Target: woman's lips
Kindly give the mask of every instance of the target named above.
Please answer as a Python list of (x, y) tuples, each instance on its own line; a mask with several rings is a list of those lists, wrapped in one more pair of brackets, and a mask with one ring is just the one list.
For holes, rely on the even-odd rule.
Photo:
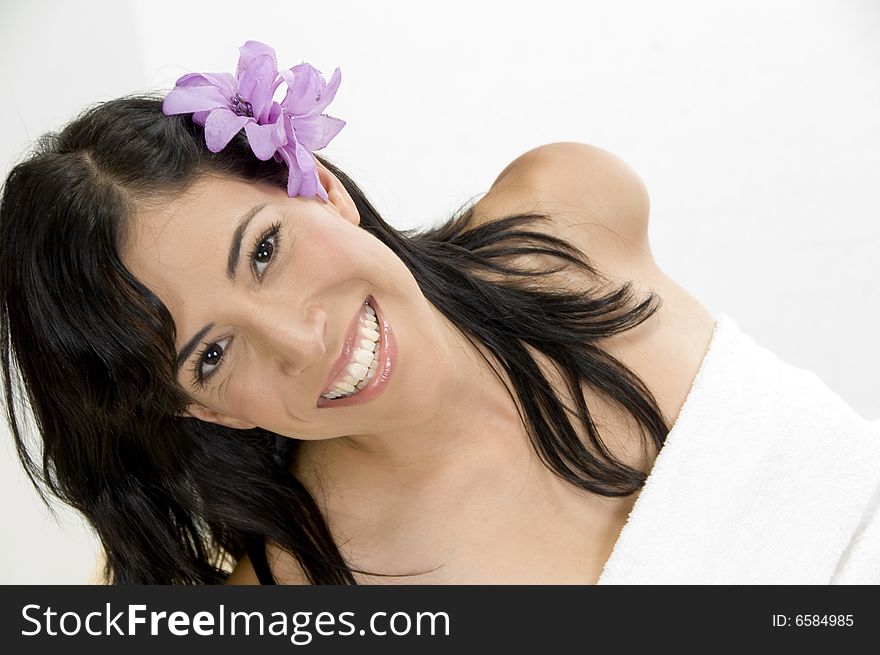
[(376, 369), (372, 376), (360, 390), (350, 395), (346, 395), (331, 399), (319, 396), (317, 407), (324, 407), (345, 408), (370, 402), (385, 392), (398, 362), (396, 337), (379, 304), (373, 296), (368, 296), (367, 301), (375, 312), (379, 331), (378, 354), (376, 360)]
[(360, 322), (365, 312), (366, 302), (366, 298), (360, 306), (359, 310), (351, 321), (342, 346), (341, 351), (330, 372), (324, 389), (320, 395), (322, 396), (330, 392), (335, 386), (337, 379), (348, 364), (351, 357), (354, 341), (360, 327)]

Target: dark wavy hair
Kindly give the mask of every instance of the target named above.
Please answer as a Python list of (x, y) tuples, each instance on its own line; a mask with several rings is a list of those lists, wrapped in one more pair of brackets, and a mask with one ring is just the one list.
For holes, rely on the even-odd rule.
[[(268, 541), (293, 554), (313, 584), (356, 584), (352, 568), (341, 553), (315, 500), (290, 470), (301, 441), (259, 428), (238, 430), (179, 415), (188, 402), (174, 375), (175, 326), (167, 307), (125, 268), (119, 254), (135, 205), (162, 202), (186, 190), (205, 171), (286, 187), (287, 168), (274, 160), (262, 161), (253, 156), (242, 130), (219, 155), (206, 150), (203, 129), (187, 116), (165, 116), (157, 93), (141, 93), (89, 106), (59, 131), (42, 135), (26, 158), (13, 167), (4, 182), (0, 204), (0, 342), (6, 415), (22, 465), (49, 510), (49, 493), (82, 513), (97, 533), (106, 555), (104, 578), (111, 584), (215, 584), (227, 580), (229, 563), (247, 554), (264, 569)], [(571, 266), (592, 281), (604, 279), (577, 247), (528, 226), (551, 218), (538, 212), (507, 215), (473, 225), (474, 206), (464, 206), (440, 224), (416, 230), (398, 230), (386, 223), (352, 179), (321, 156), (317, 157), (348, 190), (361, 216), (360, 225), (390, 248), (411, 271), (426, 298), (473, 343), (481, 342), (507, 371), (522, 407), (521, 416), (540, 459), (560, 477), (583, 490), (605, 496), (627, 496), (641, 489), (648, 474), (617, 461), (604, 446), (585, 403), (581, 385), (587, 384), (631, 414), (659, 452), (669, 430), (650, 390), (632, 371), (600, 348), (600, 341), (638, 326), (660, 308), (661, 298), (652, 292), (639, 302), (629, 281), (619, 286), (572, 290), (550, 283), (550, 276)], [(526, 346), (547, 355), (561, 371), (577, 407), (565, 408)], [(538, 270), (516, 265), (523, 254), (558, 263)], [(583, 424), (591, 449), (579, 440), (569, 416)], [(25, 419), (33, 416), (35, 433), (29, 435)]]

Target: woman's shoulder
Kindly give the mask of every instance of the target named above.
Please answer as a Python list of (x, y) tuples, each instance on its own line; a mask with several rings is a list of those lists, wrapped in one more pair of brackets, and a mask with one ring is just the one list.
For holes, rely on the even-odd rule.
[(588, 257), (601, 256), (613, 268), (615, 261), (627, 265), (637, 262), (643, 264), (653, 263), (648, 237), (649, 199), (645, 184), (635, 170), (619, 157), (598, 147), (578, 142), (555, 142), (536, 147), (515, 158), (498, 176), (485, 196), (475, 205), (473, 220), (475, 225), (512, 213), (538, 211), (550, 215), (552, 219), (551, 231), (579, 247)]
[(684, 287), (666, 274), (655, 262), (648, 240), (649, 201), (644, 183), (635, 171), (619, 157), (597, 147), (573, 142), (561, 142), (540, 146), (518, 157), (502, 171), (487, 194), (475, 207), (474, 223), (487, 222), (507, 214), (534, 211), (548, 214), (552, 220), (543, 230), (579, 248), (604, 277), (613, 283), (631, 283), (637, 296), (643, 298), (648, 291), (656, 292), (662, 300), (659, 310), (636, 328), (606, 340), (606, 347), (645, 382), (656, 398), (665, 418), (671, 423), (677, 417), (703, 359), (714, 330), (715, 320), (706, 307)]

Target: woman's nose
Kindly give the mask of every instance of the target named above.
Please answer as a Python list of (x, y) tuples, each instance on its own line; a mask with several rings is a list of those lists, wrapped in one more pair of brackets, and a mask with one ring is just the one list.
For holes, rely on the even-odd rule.
[(316, 311), (305, 314), (299, 314), (288, 305), (285, 309), (283, 305), (274, 310), (263, 313), (253, 324), (254, 333), (263, 344), (264, 356), (269, 358), (268, 362), (277, 362), (283, 374), (292, 375), (299, 375), (302, 371), (319, 362), (323, 361), (326, 347), (324, 343), (324, 330), (325, 322), (323, 313)]

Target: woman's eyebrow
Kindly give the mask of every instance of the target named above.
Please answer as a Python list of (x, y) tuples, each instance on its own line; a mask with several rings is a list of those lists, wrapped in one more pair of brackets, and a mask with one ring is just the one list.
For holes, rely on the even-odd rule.
[(240, 249), (243, 238), (249, 224), (256, 214), (268, 205), (268, 202), (264, 202), (253, 207), (241, 217), (232, 237), (228, 258), (226, 275), (230, 280), (234, 280), (240, 256)]
[(175, 378), (179, 373), (179, 371), (184, 362), (188, 359), (206, 333), (214, 327), (214, 323), (213, 322), (206, 325), (193, 336), (182, 348), (176, 358), (175, 365)]

